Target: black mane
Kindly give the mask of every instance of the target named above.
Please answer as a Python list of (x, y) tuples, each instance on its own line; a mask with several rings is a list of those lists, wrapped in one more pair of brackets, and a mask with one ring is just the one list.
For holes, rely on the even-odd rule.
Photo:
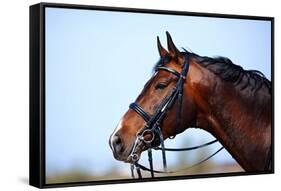
[[(220, 57), (212, 57), (200, 56), (194, 53), (188, 52), (186, 49), (183, 53), (183, 54), (187, 54), (191, 58), (195, 58), (200, 65), (206, 68), (212, 72), (217, 75), (222, 79), (226, 81), (230, 82), (237, 86), (239, 85), (240, 89), (241, 90), (242, 90), (246, 88), (251, 88), (252, 91), (256, 91), (259, 90), (264, 84), (268, 89), (269, 93), (271, 94), (271, 83), (264, 75), (264, 74), (259, 71), (255, 70), (246, 70), (241, 67), (241, 66), (234, 64), (229, 58), (218, 56)], [(156, 68), (162, 65), (165, 65), (171, 59), (168, 55), (167, 57), (161, 58), (156, 64), (153, 69), (155, 71)], [(246, 84), (244, 79), (242, 78), (246, 79)]]

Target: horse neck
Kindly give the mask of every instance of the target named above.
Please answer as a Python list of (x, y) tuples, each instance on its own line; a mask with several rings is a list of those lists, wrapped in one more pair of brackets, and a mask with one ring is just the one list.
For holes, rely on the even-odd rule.
[(190, 73), (197, 75), (195, 76), (190, 76), (191, 84), (186, 88), (192, 88), (194, 95), (193, 96), (198, 107), (197, 120), (196, 126), (205, 130), (213, 134), (230, 153), (245, 170), (250, 171), (264, 170), (266, 163), (271, 143), (271, 110), (270, 108), (271, 100), (269, 100), (258, 104), (253, 100), (259, 98), (263, 93), (256, 92), (255, 98), (252, 96), (245, 96), (235, 88), (233, 84), (225, 82), (220, 78), (203, 67), (195, 64), (192, 65)]

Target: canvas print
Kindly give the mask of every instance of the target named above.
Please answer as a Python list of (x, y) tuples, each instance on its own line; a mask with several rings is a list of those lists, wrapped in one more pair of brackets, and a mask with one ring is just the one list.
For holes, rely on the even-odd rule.
[(170, 177), (190, 177), (198, 175), (224, 175), (230, 173), (246, 174), (250, 172), (272, 172), (272, 92), (271, 21), (267, 20), (164, 14), (55, 7), (45, 7), (45, 167), (45, 183), (50, 184), (101, 181), (159, 179)]

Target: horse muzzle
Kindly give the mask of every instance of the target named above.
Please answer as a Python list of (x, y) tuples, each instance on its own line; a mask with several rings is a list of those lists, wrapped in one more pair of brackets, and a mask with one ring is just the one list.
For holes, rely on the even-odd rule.
[(120, 136), (117, 134), (110, 136), (109, 144), (111, 149), (113, 153), (114, 158), (117, 160), (129, 163), (132, 163), (139, 160), (142, 150), (143, 152), (144, 146), (142, 142), (140, 142), (136, 143), (136, 140), (132, 143), (130, 145), (126, 145), (122, 140)]

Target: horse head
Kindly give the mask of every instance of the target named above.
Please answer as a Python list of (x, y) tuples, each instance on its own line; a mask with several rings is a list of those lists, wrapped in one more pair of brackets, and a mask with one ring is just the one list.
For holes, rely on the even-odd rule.
[[(187, 76), (189, 67), (192, 65), (186, 52), (180, 52), (173, 42), (169, 33), (167, 31), (167, 38), (168, 50), (163, 48), (158, 37), (157, 38), (157, 45), (160, 57), (159, 61), (155, 67), (155, 73), (148, 81), (134, 103), (135, 104), (131, 104), (130, 109), (124, 114), (113, 133), (111, 134), (109, 142), (111, 148), (116, 159), (127, 162), (132, 162), (132, 159), (129, 157), (133, 150), (136, 155), (138, 160), (142, 152), (148, 148), (144, 142), (153, 142), (153, 146), (157, 146), (160, 143), (155, 134), (149, 130), (148, 131), (144, 131), (150, 122), (150, 118), (155, 117), (161, 110), (166, 111), (161, 114), (161, 119), (155, 119), (155, 124), (149, 124), (150, 128), (156, 128), (155, 125), (159, 126), (160, 133), (163, 135), (163, 139), (174, 136), (184, 131), (188, 127), (195, 123), (197, 114), (196, 107), (193, 96), (192, 89), (188, 90), (188, 86), (191, 86), (191, 82)], [(137, 139), (141, 133), (143, 141), (136, 143)], [(182, 91), (173, 94), (172, 92), (179, 89)], [(183, 76), (183, 70), (187, 70)], [(175, 97), (171, 100), (171, 96)], [(169, 102), (169, 109), (167, 102)]]

